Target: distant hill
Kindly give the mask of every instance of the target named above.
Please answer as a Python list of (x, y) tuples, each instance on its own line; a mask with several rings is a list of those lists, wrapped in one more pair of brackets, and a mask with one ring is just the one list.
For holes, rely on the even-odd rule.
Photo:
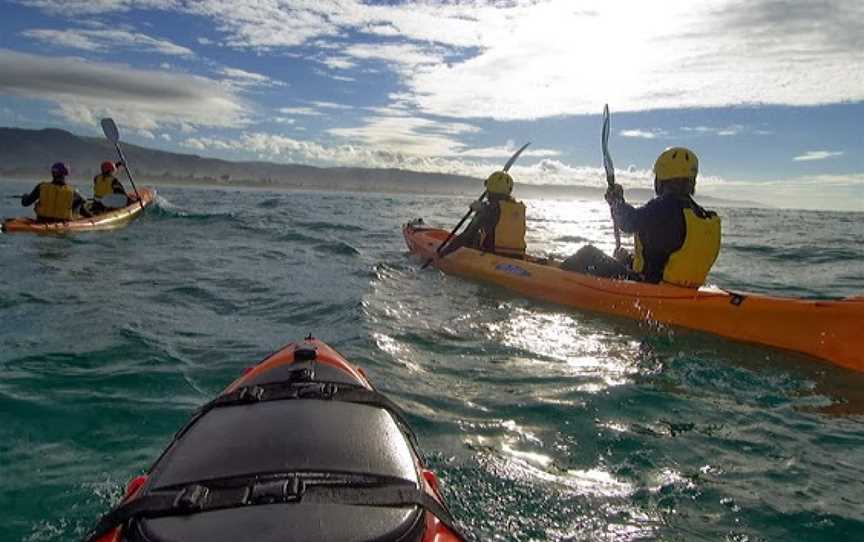
[[(197, 184), (270, 188), (307, 188), (311, 189), (419, 193), (476, 196), (481, 190), (483, 180), (466, 176), (420, 172), (396, 169), (350, 168), (346, 167), (324, 168), (295, 164), (285, 164), (259, 161), (236, 162), (157, 150), (125, 143), (122, 148), (140, 184)], [(46, 179), (51, 163), (63, 160), (71, 165), (73, 182), (87, 187), (102, 161), (116, 158), (115, 148), (106, 139), (80, 136), (60, 129), (33, 130), (13, 128), (0, 128), (0, 179), (23, 179), (37, 181)], [(518, 184), (519, 197), (536, 198), (597, 199), (603, 193), (603, 188), (580, 186)], [(628, 196), (636, 200), (648, 200), (654, 193), (644, 189), (628, 189)], [(708, 204), (751, 205), (747, 203), (715, 198), (699, 197)]]

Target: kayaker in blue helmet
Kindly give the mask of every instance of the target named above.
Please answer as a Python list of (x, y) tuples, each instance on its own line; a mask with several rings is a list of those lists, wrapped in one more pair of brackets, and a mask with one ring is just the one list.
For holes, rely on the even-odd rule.
[(22, 206), (29, 206), (35, 203), (35, 210), (38, 222), (55, 222), (71, 220), (78, 217), (78, 213), (85, 201), (83, 197), (72, 187), (66, 183), (66, 178), (70, 173), (66, 165), (60, 161), (51, 166), (52, 181), (39, 183), (30, 193), (22, 196), (21, 201)]
[(610, 185), (605, 196), (617, 224), (622, 231), (635, 234), (635, 251), (631, 258), (625, 251), (611, 258), (595, 247), (587, 245), (562, 263), (562, 269), (605, 277), (635, 280), (653, 283), (663, 282), (696, 289), (703, 284), (719, 253), (721, 237), (721, 222), (716, 213), (704, 209), (693, 200), (698, 169), (698, 158), (691, 150), (681, 147), (672, 147), (663, 151), (654, 164), (656, 197), (641, 207), (635, 208), (625, 202), (623, 188), (617, 184)]
[(471, 208), (476, 214), (464, 231), (453, 239), (440, 253), (441, 258), (463, 246), (514, 258), (524, 258), (526, 247), (525, 239), (526, 227), (526, 209), (524, 204), (511, 197), (514, 182), (511, 175), (504, 171), (496, 171), (489, 176), (485, 182), (488, 201), (477, 200), (471, 204)]

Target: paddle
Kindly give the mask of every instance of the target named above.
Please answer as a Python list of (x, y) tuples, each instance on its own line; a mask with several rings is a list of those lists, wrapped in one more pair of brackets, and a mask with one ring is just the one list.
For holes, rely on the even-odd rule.
[(105, 118), (101, 120), (101, 126), (106, 137), (110, 142), (114, 144), (126, 172), (128, 178), (138, 198), (138, 201), (143, 211), (144, 207), (142, 199), (134, 183), (130, 169), (121, 149), (119, 142), (119, 131), (113, 119), (109, 118)]
[[(605, 104), (603, 112), (602, 139), (601, 140), (602, 144), (603, 162), (606, 174), (607, 183), (610, 188), (615, 184), (615, 175), (613, 163), (608, 148), (608, 141), (610, 129), (610, 114), (608, 104)], [(619, 251), (621, 247), (620, 232), (619, 228), (615, 219), (614, 213), (612, 213), (613, 226), (616, 245), (615, 252)], [(610, 214), (612, 208), (610, 203)]]
[[(440, 254), (441, 250), (448, 244), (458, 230), (468, 218), (471, 214), (474, 211), (470, 209), (462, 218), (449, 234), (445, 241), (439, 245), (436, 251), (436, 256)], [(531, 143), (527, 142), (513, 154), (503, 167), (503, 171), (506, 173), (521, 154)], [(421, 268), (422, 270), (429, 266), (433, 261), (434, 257), (426, 261)], [(481, 201), (487, 196), (487, 191), (484, 191), (478, 199), (477, 201)]]

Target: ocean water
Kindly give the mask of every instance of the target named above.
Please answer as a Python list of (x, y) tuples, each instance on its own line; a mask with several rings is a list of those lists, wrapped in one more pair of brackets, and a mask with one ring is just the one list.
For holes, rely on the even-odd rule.
[[(76, 541), (120, 495), (126, 482), (150, 465), (192, 411), (226, 386), (241, 370), (281, 345), (310, 333), (325, 340), (367, 371), (376, 385), (405, 408), (460, 525), (476, 540), (864, 540), (864, 376), (800, 356), (675, 329), (645, 325), (522, 299), (498, 288), (424, 270), (407, 253), (399, 228), (404, 221), (423, 216), (431, 224), (453, 225), (464, 212), (468, 199), (409, 195), (258, 191), (163, 187), (156, 206), (125, 230), (63, 237), (0, 234), (0, 541)], [(724, 250), (709, 281), (730, 288), (802, 297), (841, 297), (864, 292), (864, 214), (724, 208)], [(602, 202), (529, 200), (529, 251), (566, 256), (588, 241), (610, 251), (613, 242), (607, 208)], [(15, 200), (1, 199), (1, 216), (21, 214)], [(27, 186), (0, 182), (1, 194), (21, 193)]]

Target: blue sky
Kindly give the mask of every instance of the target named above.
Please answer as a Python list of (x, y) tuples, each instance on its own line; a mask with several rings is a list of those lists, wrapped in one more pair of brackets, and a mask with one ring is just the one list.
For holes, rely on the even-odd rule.
[(534, 143), (513, 170), (521, 182), (602, 185), (599, 112), (607, 101), (613, 112), (612, 153), (624, 186), (649, 186), (654, 157), (666, 146), (689, 145), (702, 159), (699, 191), (723, 197), (750, 199), (780, 206), (864, 210), (864, 4), (860, 1), (733, 0), (645, 2), (553, 0), (467, 1), (253, 0), (13, 0), (0, 5), (0, 125), (28, 127), (59, 126), (82, 134), (98, 134), (98, 118), (114, 116), (128, 141), (162, 149), (233, 159), (260, 159), (321, 165), (391, 167), (485, 176), (525, 140)]

